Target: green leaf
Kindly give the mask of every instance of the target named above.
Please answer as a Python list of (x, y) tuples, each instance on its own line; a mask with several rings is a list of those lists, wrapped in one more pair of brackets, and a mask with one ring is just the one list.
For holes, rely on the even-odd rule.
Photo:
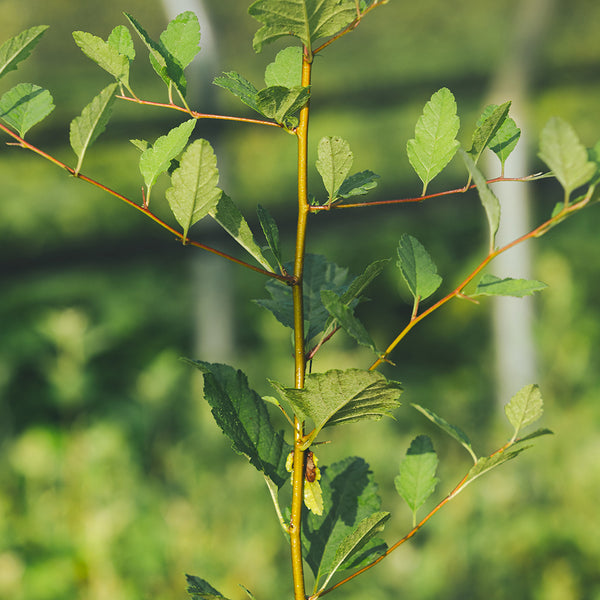
[(423, 112), (416, 125), (415, 132), (415, 138), (408, 141), (407, 150), (409, 161), (423, 183), (423, 190), (421, 194), (425, 195), (428, 184), (435, 176), (441, 172), (454, 156), (460, 144), (455, 138), (460, 126), (460, 121), (457, 115), (457, 108), (454, 96), (451, 91), (446, 88), (440, 88), (425, 105)]
[(2, 95), (0, 99), (0, 119), (20, 133), (18, 134), (23, 138), (29, 129), (41, 121), (53, 111), (55, 107), (50, 92), (36, 85), (28, 83), (20, 83)]
[(341, 298), (344, 303), (348, 306), (354, 299), (359, 299), (361, 295), (374, 279), (379, 276), (389, 261), (389, 259), (380, 259), (368, 265), (364, 272), (360, 275), (353, 279), (348, 288), (344, 293)]
[(509, 278), (499, 278), (490, 274), (485, 274), (478, 283), (475, 292), (470, 296), (486, 295), (490, 296), (495, 295), (521, 297), (531, 295), (535, 292), (545, 289), (547, 285), (541, 281)]
[(159, 175), (167, 171), (171, 165), (171, 161), (181, 153), (187, 144), (193, 130), (196, 124), (196, 119), (189, 119), (178, 126), (170, 130), (168, 134), (159, 137), (153, 145), (144, 150), (140, 158), (139, 167), (147, 187), (146, 203), (149, 204), (151, 190)]
[(282, 432), (275, 431), (271, 423), (265, 403), (257, 393), (249, 387), (246, 376), (242, 372), (227, 365), (195, 361), (186, 361), (200, 369), (204, 376), (204, 395), (211, 407), (213, 415), (218, 425), (231, 441), (233, 449), (240, 454), (245, 455), (253, 466), (266, 475), (280, 488), (289, 479), (285, 466), (287, 456), (294, 449), (284, 441)]
[(423, 300), (427, 298), (437, 290), (443, 279), (437, 273), (437, 269), (430, 256), (420, 242), (415, 238), (407, 234), (403, 234), (400, 239), (397, 251), (398, 255), (397, 265), (411, 293), (415, 299)]
[(540, 428), (520, 438), (515, 439), (513, 443), (517, 444), (546, 435), (553, 435), (553, 431), (547, 428)]
[(266, 87), (279, 86), (290, 88), (301, 86), (302, 56), (302, 50), (300, 46), (290, 46), (278, 52), (274, 61), (267, 66), (265, 72), (265, 83)]
[(339, 370), (335, 369), (322, 373), (315, 373), (307, 375), (304, 389), (286, 388), (275, 382), (270, 382), (289, 403), (300, 420), (312, 419), (315, 428), (305, 444), (307, 448), (324, 427), (353, 422), (366, 419), (379, 419), (383, 416), (390, 416), (391, 411), (400, 405), (399, 398), (402, 392), (399, 382), (389, 381), (380, 373), (358, 369)]
[(350, 149), (348, 142), (339, 137), (322, 137), (318, 146), (318, 158), (316, 162), (316, 167), (322, 178), (325, 187), (329, 195), (329, 202), (333, 201), (337, 195), (338, 190), (346, 179), (353, 162), (353, 154)]
[(281, 37), (289, 35), (299, 38), (308, 49), (312, 53), (312, 43), (319, 38), (332, 36), (354, 20), (356, 16), (356, 6), (354, 0), (256, 0), (249, 8), (249, 14), (263, 24), (254, 37), (253, 44), (254, 48), (257, 53), (261, 51), (264, 44), (272, 42)]
[(259, 91), (256, 97), (256, 100), (259, 111), (266, 116), (287, 127), (292, 127), (296, 126), (298, 121), (294, 116), (308, 101), (310, 94), (310, 88), (298, 86), (293, 88), (288, 88), (280, 86), (274, 86), (265, 88)]
[(421, 507), (434, 491), (439, 479), (435, 476), (438, 463), (438, 459), (429, 436), (420, 435), (413, 440), (404, 458), (400, 464), (400, 473), (395, 479), (395, 486), (398, 492), (407, 503), (413, 514), (413, 527), (416, 523), (416, 512)]
[(360, 195), (366, 195), (368, 192), (376, 187), (378, 177), (380, 176), (369, 170), (365, 170), (354, 174), (346, 178), (337, 191), (337, 196), (341, 198), (348, 198)]
[(183, 70), (191, 63), (200, 50), (199, 46), (201, 34), (198, 18), (194, 12), (187, 11), (180, 14), (170, 21), (165, 31), (161, 32), (160, 39), (161, 45), (171, 59), (173, 59), (179, 66)]
[(105, 129), (111, 115), (112, 110), (112, 106), (115, 100), (115, 92), (118, 85), (113, 83), (104, 88), (82, 111), (81, 115), (73, 120), (70, 125), (70, 143), (75, 153), (78, 157), (78, 162), (74, 172), (79, 173), (86, 152), (88, 148), (98, 137)]
[(538, 385), (531, 384), (524, 387), (511, 398), (510, 402), (505, 405), (505, 413), (509, 421), (515, 430), (512, 440), (515, 440), (520, 430), (538, 420), (543, 415), (543, 401)]
[[(501, 162), (502, 173), (504, 173), (504, 166), (507, 159), (517, 145), (521, 132), (513, 119), (507, 116), (495, 133), (488, 145), (491, 151), (495, 153)], [(482, 127), (485, 121), (499, 108), (498, 105), (491, 104), (486, 107), (477, 123), (478, 128)]]
[(593, 147), (588, 150), (588, 159), (596, 165), (596, 172), (593, 178), (590, 182), (590, 185), (598, 185), (600, 182), (600, 139)]
[(80, 31), (76, 31), (72, 34), (76, 43), (87, 56), (115, 78), (118, 82), (122, 83), (125, 87), (129, 88), (129, 59), (127, 55), (121, 54), (117, 48), (111, 43), (106, 42), (101, 38), (86, 32)]
[(279, 230), (274, 219), (267, 209), (258, 204), (257, 209), (257, 213), (261, 227), (268, 245), (272, 252), (280, 268), (282, 268), (282, 258), (280, 245)]
[(135, 50), (132, 38), (128, 28), (122, 25), (118, 25), (112, 30), (107, 39), (108, 44), (118, 51), (118, 53), (127, 57), (130, 62), (134, 60), (135, 56)]
[(187, 590), (193, 600), (215, 600), (219, 599), (228, 600), (214, 588), (205, 580), (199, 577), (186, 574), (188, 586)]
[(253, 234), (248, 224), (239, 209), (231, 199), (224, 192), (220, 197), (215, 207), (210, 210), (210, 214), (236, 241), (241, 246), (252, 256), (256, 259), (261, 266), (270, 271), (274, 269), (262, 251), (261, 247), (256, 244)]
[(498, 199), (488, 185), (483, 175), (476, 166), (471, 156), (461, 149), (460, 154), (464, 161), (477, 188), (480, 200), (484, 208), (488, 222), (490, 239), (489, 249), (491, 253), (495, 246), (495, 237), (499, 227), (500, 219), (500, 204)]
[(466, 486), (479, 477), (484, 474), (506, 462), (515, 458), (523, 451), (529, 447), (523, 447), (518, 449), (509, 451), (505, 451), (494, 454), (492, 456), (479, 458), (474, 466), (470, 470), (464, 484), (460, 489), (461, 492)]
[(9, 72), (17, 69), (18, 64), (29, 56), (34, 47), (36, 46), (44, 32), (48, 29), (47, 24), (30, 28), (9, 39), (0, 46), (0, 77)]
[(472, 157), (475, 165), (484, 149), (489, 146), (507, 118), (511, 103), (510, 101), (492, 109), (487, 115), (484, 113), (478, 121), (476, 129), (473, 135), (471, 148), (468, 152)]
[(214, 84), (227, 90), (239, 98), (245, 104), (262, 115), (265, 116), (258, 107), (257, 100), (258, 91), (253, 84), (248, 81), (242, 76), (236, 72), (226, 72), (221, 76), (216, 77), (213, 81)]
[(217, 186), (219, 176), (217, 166), (216, 157), (209, 142), (204, 139), (197, 139), (189, 145), (182, 156), (179, 168), (175, 170), (171, 179), (173, 186), (166, 190), (166, 197), (170, 207), (176, 219), (183, 229), (183, 241), (185, 242), (190, 227), (209, 214), (216, 206), (223, 192)]
[(147, 149), (151, 147), (151, 145), (147, 140), (139, 139), (130, 139), (129, 141), (137, 148), (142, 152), (146, 151)]
[(568, 123), (557, 117), (550, 119), (542, 131), (540, 137), (540, 157), (552, 171), (565, 190), (565, 196), (567, 200), (570, 195), (574, 190), (590, 181), (597, 171), (597, 167), (595, 163), (589, 160), (587, 150), (580, 141), (576, 133)]
[(370, 348), (373, 352), (377, 353), (377, 349), (371, 337), (363, 325), (354, 314), (352, 309), (334, 292), (330, 290), (321, 290), (321, 301), (333, 319), (359, 344)]
[(321, 469), (322, 476), (320, 481), (323, 494), (324, 512), (320, 516), (310, 512), (303, 522), (302, 539), (305, 558), (315, 577), (315, 591), (322, 577), (337, 570), (356, 568), (372, 560), (385, 551), (387, 545), (380, 539), (372, 536), (343, 559), (342, 563), (338, 565), (340, 548), (347, 540), (350, 546), (355, 530), (368, 533), (370, 524), (372, 533), (386, 520), (385, 513), (381, 513), (381, 501), (371, 472), (367, 463), (362, 458), (351, 457)]
[(478, 460), (472, 448), (471, 442), (465, 433), (459, 428), (448, 423), (447, 421), (430, 410), (417, 404), (412, 403), (411, 406), (420, 412), (464, 447), (469, 453), (476, 464), (477, 460)]

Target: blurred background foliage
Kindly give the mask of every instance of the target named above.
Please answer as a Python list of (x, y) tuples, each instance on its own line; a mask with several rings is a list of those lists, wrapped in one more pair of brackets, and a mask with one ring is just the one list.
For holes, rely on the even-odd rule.
[[(200, 397), (197, 377), (178, 357), (225, 361), (245, 371), (256, 389), (268, 393), (267, 377), (291, 383), (290, 335), (250, 299), (264, 296), (262, 278), (210, 260), (199, 251), (183, 247), (133, 210), (25, 152), (2, 145), (0, 155), (0, 599), (24, 600), (185, 598), (185, 571), (205, 577), (227, 596), (244, 597), (240, 582), (261, 599), (290, 594), (289, 560), (262, 478), (231, 452)], [(535, 243), (535, 276), (552, 286), (535, 300), (535, 330), (540, 384), (546, 401), (545, 425), (556, 432), (521, 458), (469, 488), (412, 541), (367, 575), (338, 593), (347, 598), (387, 599), (600, 600), (600, 542), (596, 504), (600, 493), (600, 364), (598, 209), (569, 221)], [(455, 92), (462, 122), (461, 139), (466, 145), (518, 24), (519, 0), (494, 2), (421, 0), (417, 3), (392, 1), (315, 60), (312, 147), (323, 134), (347, 138), (355, 154), (354, 170), (372, 169), (382, 176), (373, 200), (416, 195), (421, 188), (406, 159), (405, 147), (426, 99), (443, 85)], [(419, 326), (394, 355), (388, 374), (406, 384), (405, 400), (422, 403), (469, 432), (481, 453), (492, 451), (510, 434), (496, 403), (489, 305), (455, 302)], [(2, 81), (2, 91), (24, 80), (50, 89), (58, 109), (29, 135), (32, 142), (72, 164), (67, 125), (109, 80), (75, 46), (70, 32), (81, 29), (104, 37), (131, 12), (156, 39), (167, 20), (157, 0), (105, 0), (102, 4), (62, 0), (0, 0), (0, 40), (38, 23), (51, 26), (32, 58)], [(374, 258), (393, 256), (400, 233), (415, 234), (431, 252), (449, 287), (474, 264), (484, 242), (483, 215), (473, 194), (413, 206), (318, 215), (311, 225), (309, 247), (357, 274)], [(600, 4), (593, 0), (555, 1), (529, 89), (530, 138), (534, 140), (547, 117), (559, 115), (572, 123), (588, 147), (600, 139)], [(217, 148), (224, 188), (242, 206), (252, 224), (257, 201), (271, 209), (288, 240), (294, 226), (294, 139), (273, 129), (199, 122), (195, 135), (209, 137)], [(411, 516), (393, 491), (393, 478), (412, 436), (429, 432), (442, 459), (439, 495), (447, 493), (469, 465), (465, 453), (404, 406), (394, 421), (348, 427), (332, 434), (333, 443), (318, 451), (323, 465), (349, 454), (365, 456), (378, 478), (385, 507), (395, 514), (386, 536), (392, 541), (407, 531)], [(137, 150), (126, 141), (137, 136), (153, 140), (178, 122), (178, 116), (157, 109), (119, 104), (107, 131), (90, 152), (83, 171), (132, 198), (141, 197)], [(257, 27), (238, 0), (209, 0), (207, 6), (215, 32), (220, 69), (238, 71), (261, 88), (263, 69), (282, 44), (254, 56), (250, 42)], [(373, 287), (360, 313), (381, 346), (407, 321), (410, 308), (392, 265)], [(368, 365), (370, 358), (339, 335), (315, 362), (314, 369)], [(131, 82), (140, 97), (165, 101), (164, 92), (138, 41)], [(198, 92), (194, 109), (242, 114), (246, 109), (207, 81)], [(545, 180), (532, 185), (534, 219), (548, 215), (561, 193), (556, 183)], [(228, 251), (237, 252), (216, 228), (198, 227), (195, 236)], [(461, 186), (464, 173), (456, 161), (431, 191)], [(314, 195), (324, 193), (313, 176)], [(159, 185), (152, 195), (159, 211)], [(542, 167), (533, 155), (533, 172)]]

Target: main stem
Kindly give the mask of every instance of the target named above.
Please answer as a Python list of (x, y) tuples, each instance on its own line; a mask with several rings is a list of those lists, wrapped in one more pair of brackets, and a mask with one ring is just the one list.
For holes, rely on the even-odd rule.
[[(304, 336), (303, 280), (306, 238), (306, 231), (309, 208), (307, 190), (307, 163), (309, 107), (308, 103), (300, 110), (299, 123), (296, 131), (298, 147), (297, 151), (298, 167), (298, 216), (294, 268), (293, 301), (294, 305), (295, 377), (295, 387), (301, 390), (304, 386), (306, 363)], [(303, 438), (303, 424), (296, 416), (295, 423), (294, 464), (292, 476), (293, 487), (290, 525), (289, 528), (295, 600), (305, 600), (305, 591), (301, 539), (301, 523), (304, 487), (304, 466), (305, 452), (302, 448)], [(310, 86), (312, 57), (305, 48), (302, 69), (302, 86)]]

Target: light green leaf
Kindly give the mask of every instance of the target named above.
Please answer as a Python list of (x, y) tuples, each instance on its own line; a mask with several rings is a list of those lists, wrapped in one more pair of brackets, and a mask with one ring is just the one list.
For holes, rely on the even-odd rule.
[(596, 172), (593, 178), (590, 182), (590, 185), (598, 185), (600, 182), (600, 139), (594, 146), (588, 150), (588, 159), (596, 165)]
[(553, 435), (553, 431), (547, 428), (541, 428), (536, 430), (531, 433), (519, 438), (515, 439), (513, 443), (517, 444), (537, 438), (546, 435)]
[(108, 44), (118, 51), (118, 53), (127, 57), (129, 61), (133, 61), (135, 57), (135, 50), (132, 38), (128, 28), (122, 25), (118, 25), (112, 30), (107, 39)]
[(491, 253), (495, 247), (495, 237), (499, 227), (501, 210), (499, 201), (493, 192), (489, 187), (483, 175), (476, 166), (471, 156), (461, 149), (460, 153), (468, 169), (473, 180), (477, 188), (480, 200), (485, 210), (488, 222), (490, 239), (489, 248)]
[(152, 186), (154, 185), (159, 175), (167, 171), (171, 165), (171, 161), (181, 153), (186, 146), (196, 124), (196, 119), (189, 119), (178, 126), (170, 130), (168, 134), (159, 137), (153, 145), (144, 150), (140, 158), (139, 168), (147, 187), (146, 203), (149, 204)]
[(187, 591), (193, 600), (219, 600), (217, 599), (228, 600), (214, 588), (205, 580), (199, 577), (186, 574), (186, 577), (188, 585)]
[(538, 420), (543, 415), (543, 401), (538, 385), (531, 384), (524, 387), (511, 398), (510, 402), (505, 405), (505, 412), (508, 419), (515, 430), (512, 441), (515, 440), (520, 430)]
[(397, 251), (398, 255), (397, 265), (411, 293), (415, 299), (423, 300), (427, 298), (437, 290), (443, 279), (437, 273), (437, 269), (430, 256), (420, 242), (415, 238), (407, 234), (403, 234), (400, 239)]
[(460, 492), (469, 484), (482, 475), (488, 472), (494, 468), (504, 463), (517, 457), (522, 451), (526, 450), (529, 446), (525, 446), (515, 450), (501, 452), (491, 455), (493, 456), (479, 458), (474, 466), (470, 470), (464, 485), (460, 488)]
[(260, 247), (256, 243), (252, 232), (248, 224), (239, 209), (231, 199), (224, 192), (220, 197), (215, 207), (211, 209), (209, 214), (235, 239), (237, 243), (245, 249), (249, 254), (255, 258), (262, 267), (270, 271), (274, 269)]
[(305, 444), (307, 448), (323, 427), (353, 422), (366, 419), (379, 419), (383, 416), (387, 416), (400, 404), (399, 400), (402, 390), (398, 382), (388, 381), (381, 373), (356, 369), (348, 369), (309, 374), (306, 378), (304, 389), (286, 388), (275, 382), (271, 382), (292, 407), (300, 420), (312, 419), (315, 428)]
[(258, 91), (253, 84), (248, 81), (242, 76), (236, 72), (226, 72), (221, 76), (216, 77), (213, 81), (214, 84), (229, 91), (239, 98), (245, 104), (262, 115), (265, 116), (258, 107), (257, 100)]
[(163, 47), (166, 51), (178, 64), (182, 70), (189, 65), (200, 50), (199, 46), (201, 34), (198, 18), (195, 13), (191, 11), (187, 11), (180, 14), (174, 18), (160, 36), (160, 41)]
[(333, 319), (359, 344), (370, 348), (373, 352), (377, 353), (377, 349), (372, 339), (362, 323), (357, 318), (354, 314), (352, 308), (345, 304), (337, 294), (330, 290), (321, 290), (321, 298), (323, 305), (327, 310)]
[(486, 295), (490, 296), (495, 295), (521, 297), (531, 295), (535, 292), (543, 290), (548, 286), (545, 283), (534, 280), (507, 278), (499, 278), (490, 274), (485, 274), (478, 283), (475, 292), (470, 296)]
[(256, 52), (260, 52), (264, 44), (274, 41), (283, 36), (291, 35), (299, 38), (306, 47), (312, 53), (312, 43), (319, 38), (332, 36), (354, 20), (356, 16), (356, 6), (354, 0), (256, 0), (249, 8), (249, 14), (264, 24), (254, 36), (253, 45)]
[(48, 25), (41, 25), (32, 27), (23, 31), (17, 35), (9, 39), (0, 46), (0, 77), (9, 72), (17, 69), (18, 64), (29, 56), (34, 47), (36, 46), (44, 32), (48, 29)]
[(596, 164), (589, 160), (587, 150), (580, 141), (576, 133), (568, 123), (560, 118), (555, 117), (550, 119), (542, 131), (540, 137), (540, 158), (546, 163), (565, 190), (565, 196), (567, 201), (572, 192), (577, 188), (589, 182), (598, 170)]
[(353, 160), (353, 154), (350, 149), (348, 142), (339, 137), (322, 137), (318, 146), (318, 158), (316, 162), (316, 167), (322, 178), (325, 187), (329, 195), (329, 202), (333, 201), (337, 195), (338, 190), (345, 180), (352, 166)]
[(308, 101), (310, 94), (310, 88), (298, 86), (293, 88), (287, 88), (280, 86), (274, 86), (265, 88), (258, 92), (256, 99), (257, 106), (260, 112), (269, 118), (273, 119), (278, 123), (290, 128), (296, 126), (298, 121), (294, 116)]
[[(381, 502), (378, 491), (368, 464), (362, 458), (351, 457), (321, 469), (321, 483), (324, 507), (323, 515), (309, 513), (303, 521), (302, 540), (305, 558), (315, 577), (315, 591), (318, 587), (320, 579), (333, 571), (360, 567), (385, 552), (386, 546), (382, 540), (369, 534), (375, 532), (386, 520), (385, 513), (381, 513)], [(350, 546), (356, 530), (370, 535), (363, 545), (359, 546), (339, 563), (340, 547), (348, 540)]]
[(290, 46), (280, 51), (276, 56), (275, 61), (267, 65), (265, 72), (265, 83), (266, 87), (279, 86), (290, 88), (301, 86), (302, 56), (302, 50), (300, 46)]
[(22, 139), (29, 129), (41, 121), (53, 111), (55, 107), (50, 92), (36, 85), (29, 83), (20, 83), (2, 95), (0, 99), (0, 119), (18, 132)]
[[(495, 133), (488, 145), (491, 151), (497, 155), (501, 163), (502, 175), (504, 172), (504, 166), (507, 159), (516, 146), (520, 137), (521, 131), (517, 126), (514, 120), (507, 116)], [(477, 128), (482, 127), (487, 118), (492, 116), (493, 113), (499, 108), (498, 105), (491, 104), (486, 107), (477, 123)]]
[(281, 250), (280, 245), (279, 230), (275, 221), (270, 212), (259, 204), (257, 207), (257, 213), (261, 227), (266, 239), (267, 243), (275, 258), (280, 268), (283, 268)]
[(147, 140), (139, 139), (129, 139), (130, 143), (131, 143), (142, 152), (146, 150), (151, 147), (151, 145)]
[(209, 142), (204, 139), (197, 139), (189, 145), (182, 156), (179, 168), (175, 170), (171, 179), (173, 186), (166, 190), (166, 197), (170, 207), (178, 223), (182, 226), (184, 244), (187, 237), (189, 228), (210, 213), (216, 206), (223, 192), (217, 186), (219, 176), (216, 157)]
[(413, 514), (413, 527), (416, 523), (416, 512), (421, 507), (434, 491), (439, 479), (435, 476), (438, 463), (438, 459), (429, 436), (419, 435), (412, 441), (404, 459), (400, 462), (400, 473), (395, 479), (395, 486), (398, 492), (407, 503)]
[(471, 148), (468, 152), (472, 157), (475, 165), (478, 161), (484, 149), (489, 146), (505, 121), (512, 103), (509, 101), (491, 110), (487, 116), (482, 115), (478, 121), (476, 129), (473, 135)]
[(115, 78), (118, 82), (122, 83), (125, 87), (129, 88), (129, 59), (127, 55), (119, 53), (119, 51), (113, 44), (106, 42), (101, 38), (86, 32), (80, 31), (76, 31), (72, 34), (76, 43), (87, 56)]
[(118, 85), (113, 83), (104, 88), (83, 110), (80, 116), (75, 118), (70, 125), (70, 143), (75, 153), (78, 157), (78, 162), (74, 172), (79, 173), (86, 152), (88, 148), (98, 137), (105, 129), (110, 118), (115, 97), (115, 92)]
[(470, 441), (466, 434), (459, 428), (448, 423), (447, 421), (430, 410), (417, 404), (412, 403), (411, 406), (420, 412), (432, 422), (444, 431), (464, 447), (469, 453), (473, 459), (474, 463), (476, 463), (478, 459), (474, 452)]
[(408, 141), (407, 150), (409, 160), (423, 184), (422, 194), (425, 195), (428, 184), (448, 164), (455, 154), (460, 144), (455, 138), (460, 126), (455, 99), (451, 91), (446, 88), (442, 88), (434, 94), (425, 106), (423, 112), (416, 125), (415, 132), (415, 138)]
[(377, 186), (378, 175), (369, 170), (365, 170), (354, 174), (346, 178), (337, 191), (337, 196), (344, 199), (360, 195), (364, 195)]
[(246, 456), (252, 465), (267, 476), (280, 488), (289, 479), (285, 464), (287, 457), (294, 448), (286, 443), (281, 432), (274, 431), (265, 403), (257, 393), (249, 387), (246, 376), (242, 372), (227, 365), (188, 360), (187, 362), (202, 371), (204, 378), (204, 395), (212, 410), (213, 415), (218, 425), (231, 441), (233, 449), (238, 453)]

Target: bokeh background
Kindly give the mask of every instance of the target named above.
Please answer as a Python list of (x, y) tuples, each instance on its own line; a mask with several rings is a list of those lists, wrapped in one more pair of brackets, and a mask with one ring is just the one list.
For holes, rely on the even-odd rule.
[[(264, 279), (182, 246), (137, 212), (32, 155), (3, 143), (0, 153), (0, 600), (126, 600), (186, 598), (184, 572), (201, 575), (228, 597), (243, 598), (242, 583), (260, 599), (290, 596), (289, 557), (262, 477), (231, 451), (202, 400), (199, 378), (179, 357), (224, 361), (244, 370), (257, 391), (270, 392), (266, 377), (292, 383), (290, 334), (250, 299), (264, 297)], [(551, 286), (530, 304), (533, 348), (525, 358), (546, 399), (544, 425), (556, 432), (518, 459), (469, 487), (412, 541), (371, 572), (337, 593), (353, 599), (588, 600), (600, 600), (600, 543), (597, 502), (600, 495), (599, 212), (592, 208), (531, 245), (530, 272)], [(511, 175), (543, 170), (535, 151), (538, 132), (551, 115), (569, 120), (589, 148), (600, 138), (600, 4), (594, 0), (421, 1), (415, 4), (396, 0), (374, 12), (358, 29), (317, 58), (314, 75), (311, 156), (321, 135), (340, 135), (354, 150), (354, 171), (370, 169), (382, 176), (372, 200), (419, 195), (421, 185), (406, 159), (405, 146), (426, 100), (443, 85), (455, 92), (462, 124), (459, 139), (467, 146), (477, 117), (486, 103), (515, 99), (515, 117), (528, 135), (527, 169)], [(391, 421), (350, 426), (333, 434), (333, 443), (319, 450), (322, 464), (350, 455), (364, 456), (377, 476), (385, 508), (394, 514), (385, 536), (392, 542), (409, 530), (410, 515), (392, 489), (399, 462), (414, 435), (429, 433), (441, 458), (438, 498), (449, 491), (468, 467), (469, 456), (405, 405), (423, 403), (469, 433), (479, 453), (491, 452), (511, 435), (500, 408), (520, 386), (519, 373), (497, 377), (498, 351), (491, 301), (479, 304), (452, 302), (411, 333), (385, 373), (405, 383), (405, 404)], [(58, 109), (27, 137), (70, 165), (76, 162), (68, 143), (68, 124), (110, 79), (75, 46), (70, 32), (83, 29), (105, 38), (126, 11), (134, 14), (156, 40), (167, 23), (167, 7), (157, 0), (106, 0), (96, 3), (67, 0), (0, 0), (0, 40), (40, 23), (51, 26), (31, 58), (1, 80), (2, 92), (26, 80), (50, 89)], [(320, 215), (311, 222), (309, 248), (357, 274), (374, 259), (393, 256), (399, 235), (408, 232), (419, 238), (433, 256), (448, 288), (475, 265), (485, 246), (485, 221), (475, 193), (414, 206)], [(204, 121), (194, 133), (210, 139), (218, 152), (222, 184), (256, 227), (255, 204), (267, 206), (278, 220), (289, 259), (294, 219), (294, 138), (267, 128)], [(211, 29), (202, 34), (206, 61), (199, 66), (191, 96), (194, 109), (245, 115), (245, 107), (210, 83), (215, 72), (234, 69), (261, 88), (263, 71), (282, 43), (255, 55), (250, 44), (257, 26), (239, 0), (206, 0)], [(119, 103), (107, 131), (90, 150), (83, 171), (133, 199), (142, 196), (137, 153), (128, 138), (156, 139), (181, 119), (168, 111)], [(360, 313), (380, 347), (386, 345), (411, 315), (407, 297), (392, 263), (372, 289)], [(369, 365), (370, 357), (339, 335), (315, 362), (314, 370)], [(164, 88), (152, 71), (139, 40), (131, 81), (140, 97), (164, 101)], [(562, 194), (556, 182), (544, 180), (530, 185), (531, 223), (546, 218)], [(231, 253), (238, 251), (217, 228), (200, 225), (194, 235)], [(459, 187), (465, 179), (457, 158), (430, 191)], [(169, 181), (165, 178), (153, 191), (154, 209), (166, 215), (160, 196)], [(317, 178), (312, 177), (311, 192), (323, 194)], [(185, 2), (172, 2), (171, 13), (186, 9)], [(509, 196), (521, 184), (508, 184)]]

